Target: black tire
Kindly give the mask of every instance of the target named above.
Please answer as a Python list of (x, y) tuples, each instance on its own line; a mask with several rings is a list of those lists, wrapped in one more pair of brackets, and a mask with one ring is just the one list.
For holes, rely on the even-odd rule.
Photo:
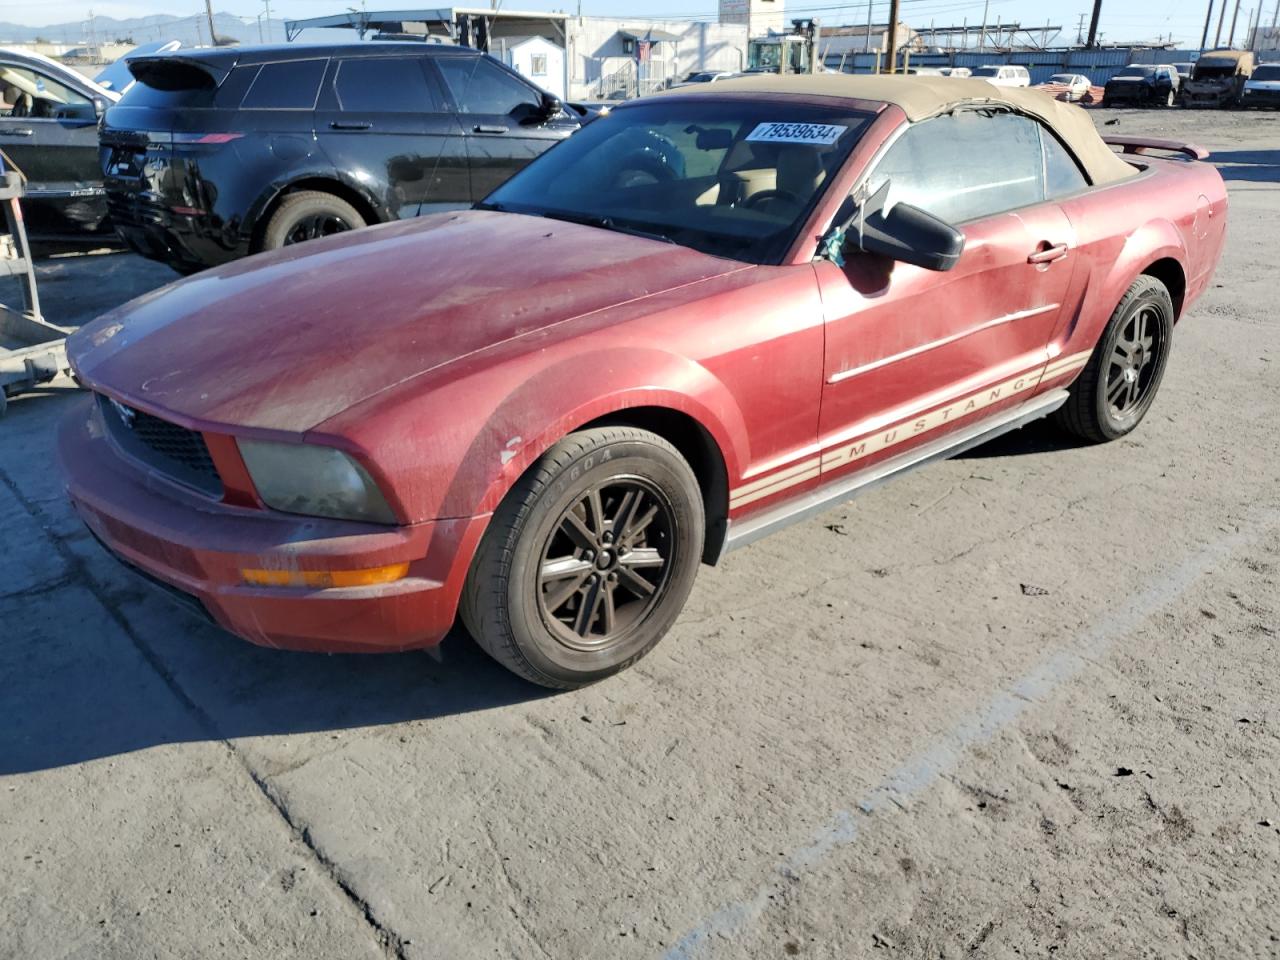
[(1162, 281), (1144, 274), (1134, 281), (1116, 308), (1088, 363), (1070, 390), (1068, 401), (1054, 413), (1055, 420), (1069, 432), (1086, 441), (1098, 443), (1114, 440), (1134, 430), (1149, 410), (1162, 380), (1172, 342), (1174, 307), (1170, 294)]
[(307, 240), (349, 231), (366, 226), (366, 220), (350, 203), (332, 194), (321, 191), (299, 191), (285, 196), (269, 220), (263, 234), (261, 250), (271, 250)]
[(705, 523), (700, 489), (693, 471), (675, 448), (655, 434), (631, 427), (603, 427), (575, 433), (553, 446), (513, 487), (494, 514), (474, 558), (460, 599), (460, 615), (472, 636), (489, 655), (522, 678), (547, 687), (571, 690), (625, 669), (647, 653), (673, 625), (691, 590), (702, 555)]
[(1101, 108), (1112, 108), (1112, 101), (1104, 96), (1101, 103)]

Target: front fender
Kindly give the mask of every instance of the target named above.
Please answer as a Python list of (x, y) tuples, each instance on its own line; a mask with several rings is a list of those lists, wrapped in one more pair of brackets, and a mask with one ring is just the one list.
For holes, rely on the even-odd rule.
[(390, 390), (335, 417), (307, 435), (308, 441), (333, 444), (354, 453), (368, 467), (381, 488), (394, 498), (393, 508), (406, 522), (483, 515), (495, 509), (520, 476), (555, 443), (585, 423), (637, 407), (660, 407), (683, 414), (702, 426), (718, 447), (731, 482), (750, 457), (747, 429), (735, 398), (720, 380), (697, 362), (651, 346), (603, 345), (568, 356), (552, 357), (536, 352), (440, 377), (437, 382)]
[[(494, 510), (522, 474), (554, 444), (586, 423), (639, 407), (656, 407), (683, 413), (704, 428), (718, 447), (729, 477), (737, 477), (749, 454), (747, 429), (738, 405), (724, 384), (705, 368), (686, 358), (655, 349), (609, 348), (566, 359), (547, 366), (509, 392), (491, 412), (481, 426), (441, 504), (444, 516), (474, 515)], [(621, 371), (627, 371), (621, 383), (610, 383)]]

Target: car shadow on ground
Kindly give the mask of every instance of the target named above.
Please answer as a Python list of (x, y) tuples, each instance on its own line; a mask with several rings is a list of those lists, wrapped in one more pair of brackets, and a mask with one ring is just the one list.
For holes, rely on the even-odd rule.
[(955, 459), (965, 460), (997, 458), (1056, 452), (1088, 446), (1089, 443), (1068, 433), (1051, 420), (1041, 418), (1021, 428), (1002, 435), (977, 447), (959, 454)]
[(1209, 161), (1215, 164), (1224, 180), (1229, 181), (1280, 182), (1280, 150), (1247, 150), (1227, 151), (1212, 151)]
[[(520, 680), (486, 656), (459, 627), (435, 651), (377, 655), (318, 655), (266, 649), (245, 642), (183, 610), (143, 583), (112, 591), (109, 612), (74, 578), (39, 597), (0, 595), (0, 623), (6, 623), (4, 650), (0, 651), (0, 702), (5, 704), (6, 723), (0, 727), (0, 776), (56, 768), (176, 743), (311, 734), (442, 719), (539, 699), (552, 692)], [(96, 545), (84, 539), (83, 550), (97, 567)]]

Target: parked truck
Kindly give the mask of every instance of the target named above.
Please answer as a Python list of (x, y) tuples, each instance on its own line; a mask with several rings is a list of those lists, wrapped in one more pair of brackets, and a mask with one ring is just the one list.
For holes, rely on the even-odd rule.
[(1220, 108), (1236, 106), (1241, 102), (1244, 86), (1254, 71), (1256, 61), (1253, 52), (1223, 49), (1205, 52), (1195, 64), (1190, 77), (1182, 86), (1178, 100), (1183, 107), (1199, 107)]
[(818, 72), (817, 49), (820, 31), (819, 21), (812, 19), (792, 19), (792, 31), (786, 34), (772, 34), (749, 41), (747, 73), (810, 74)]

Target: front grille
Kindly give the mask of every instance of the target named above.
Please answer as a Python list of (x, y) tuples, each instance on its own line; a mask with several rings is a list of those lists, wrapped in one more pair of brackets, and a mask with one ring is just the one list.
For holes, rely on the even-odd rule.
[(124, 452), (160, 473), (212, 497), (222, 498), (223, 486), (203, 437), (199, 433), (112, 400), (98, 394), (99, 407), (111, 437)]

